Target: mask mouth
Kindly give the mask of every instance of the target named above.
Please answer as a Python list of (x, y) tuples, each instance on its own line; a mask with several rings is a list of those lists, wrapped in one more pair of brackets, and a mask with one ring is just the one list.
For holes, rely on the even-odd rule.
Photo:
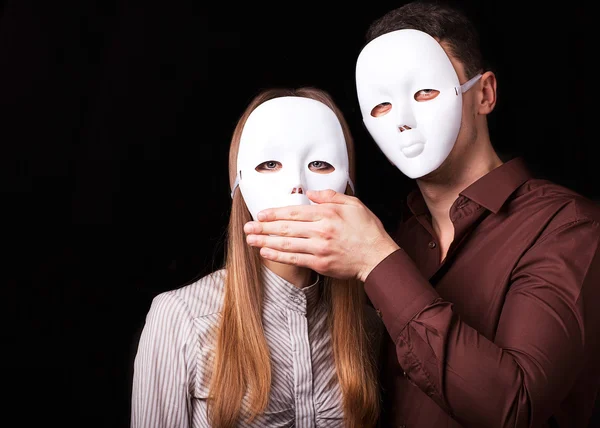
[(405, 146), (400, 149), (403, 154), (408, 158), (413, 158), (419, 155), (423, 152), (425, 147), (425, 143), (423, 142), (415, 142), (415, 143)]
[(410, 129), (408, 130), (404, 130), (400, 138), (399, 148), (403, 155), (408, 158), (413, 158), (421, 154), (425, 147), (425, 140), (421, 134), (415, 129)]
[[(415, 129), (411, 128), (400, 130), (403, 127), (398, 127), (401, 133), (399, 137), (399, 144), (400, 150), (408, 149), (416, 145), (424, 146), (425, 142), (425, 139), (422, 134)], [(406, 128), (406, 125), (402, 126)]]

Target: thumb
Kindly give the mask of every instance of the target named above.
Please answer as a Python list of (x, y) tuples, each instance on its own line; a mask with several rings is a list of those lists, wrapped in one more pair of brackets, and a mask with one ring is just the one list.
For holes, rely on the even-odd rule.
[(319, 204), (325, 203), (348, 204), (350, 201), (349, 196), (335, 191), (331, 189), (327, 189), (323, 190), (310, 190), (306, 192), (306, 196), (312, 201)]

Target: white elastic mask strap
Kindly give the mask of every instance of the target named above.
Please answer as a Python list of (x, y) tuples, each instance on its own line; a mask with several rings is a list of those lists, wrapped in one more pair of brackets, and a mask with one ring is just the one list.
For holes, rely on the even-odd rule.
[[(236, 176), (230, 195), (233, 200), (233, 198), (236, 188), (239, 186), (239, 172)], [(354, 185), (351, 179), (349, 177), (348, 179), (348, 183), (354, 195), (355, 194), (356, 194)]]
[(234, 183), (232, 187), (231, 194), (230, 193), (232, 200), (235, 192), (235, 191), (239, 184), (239, 174), (240, 173), (236, 174), (236, 175)]
[(463, 84), (456, 88), (456, 94), (466, 93), (477, 81), (481, 78), (482, 74), (478, 74)]

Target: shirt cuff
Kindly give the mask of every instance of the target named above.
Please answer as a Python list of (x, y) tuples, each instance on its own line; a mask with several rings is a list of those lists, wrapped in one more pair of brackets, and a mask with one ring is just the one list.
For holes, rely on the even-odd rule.
[(440, 297), (436, 291), (424, 277), (404, 250), (398, 249), (381, 261), (368, 275), (365, 282), (365, 291), (371, 302), (381, 317), (394, 342), (410, 320)]

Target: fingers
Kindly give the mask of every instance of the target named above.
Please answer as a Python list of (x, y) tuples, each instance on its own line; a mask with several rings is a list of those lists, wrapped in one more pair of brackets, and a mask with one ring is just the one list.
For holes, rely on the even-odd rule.
[(256, 222), (251, 221), (244, 225), (244, 232), (248, 235), (275, 235), (285, 237), (307, 238), (317, 236), (316, 227), (315, 223), (311, 222), (288, 221)]
[(325, 189), (327, 190), (313, 191), (307, 191), (306, 194), (309, 199), (314, 202), (320, 204), (326, 203), (341, 204), (355, 204), (356, 198), (342, 193), (337, 192), (331, 189)]
[(308, 221), (317, 221), (331, 216), (336, 210), (335, 205), (348, 205), (359, 206), (363, 204), (355, 197), (347, 195), (330, 189), (318, 191), (307, 191), (306, 196), (318, 205), (307, 205), (291, 206), (267, 209), (262, 211), (257, 214), (257, 219), (263, 222), (281, 220)]
[(281, 220), (286, 220), (303, 221), (307, 222), (320, 220), (326, 216), (328, 212), (326, 208), (315, 205), (299, 205), (293, 206), (267, 209), (260, 212), (257, 215), (258, 221), (265, 222)]
[(270, 249), (280, 252), (294, 253), (313, 254), (317, 251), (315, 243), (313, 240), (303, 238), (271, 236), (265, 235), (248, 235), (246, 240), (249, 245), (256, 247), (267, 247)]

